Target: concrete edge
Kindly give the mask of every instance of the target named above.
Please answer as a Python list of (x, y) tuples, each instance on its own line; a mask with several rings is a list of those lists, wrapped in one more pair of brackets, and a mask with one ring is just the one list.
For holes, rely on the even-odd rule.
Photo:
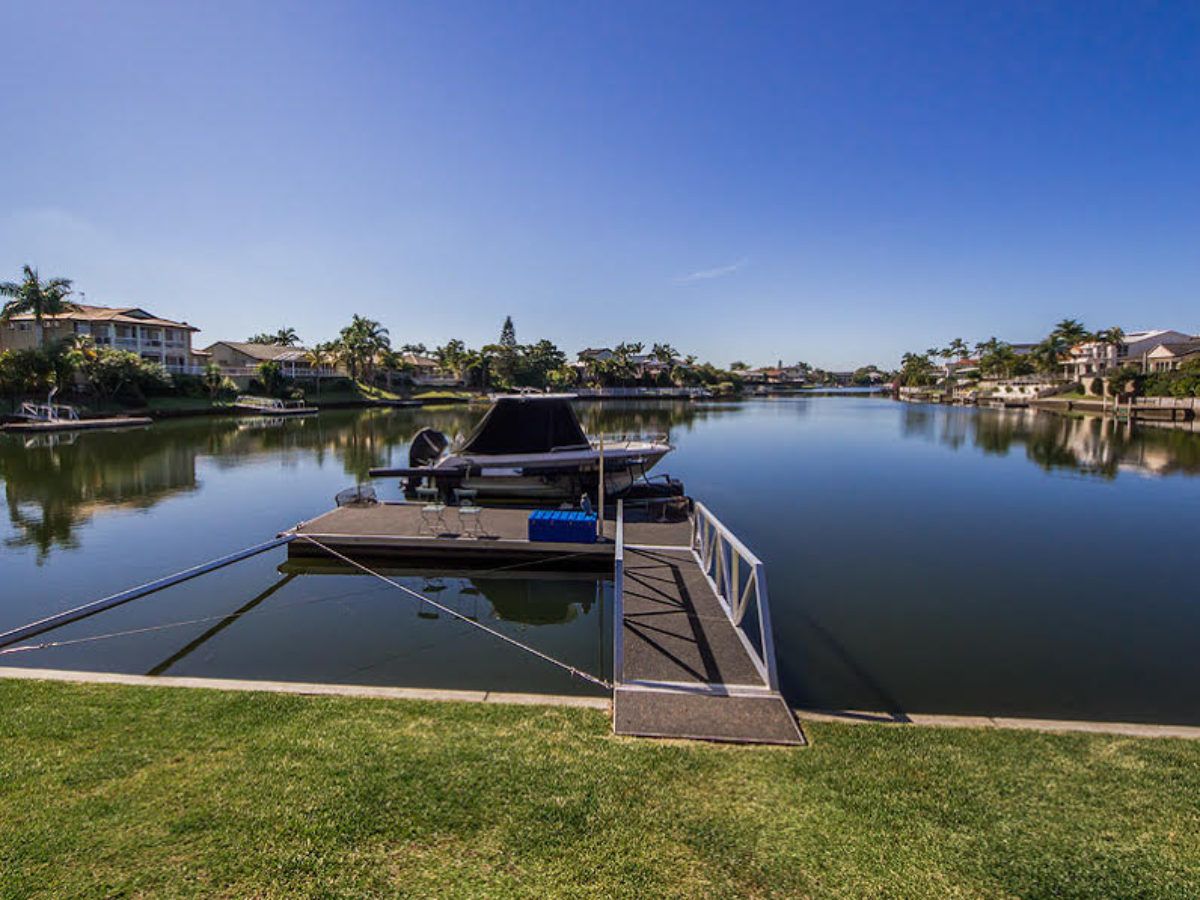
[(183, 688), (380, 699), (491, 703), (496, 704), (560, 706), (609, 710), (611, 703), (608, 698), (582, 696), (376, 686), (169, 676), (149, 676), (83, 671), (13, 667), (0, 667), (0, 679), (37, 680), (74, 683)]
[(800, 721), (852, 724), (879, 724), (901, 726), (1019, 730), (1052, 733), (1084, 733), (1147, 738), (1175, 738), (1200, 741), (1200, 726), (1170, 725), (1118, 722), (1103, 722), (1084, 720), (1063, 720), (1017, 717), (923, 714), (909, 714), (895, 715), (884, 712), (856, 710), (822, 710), (797, 708), (793, 710)]

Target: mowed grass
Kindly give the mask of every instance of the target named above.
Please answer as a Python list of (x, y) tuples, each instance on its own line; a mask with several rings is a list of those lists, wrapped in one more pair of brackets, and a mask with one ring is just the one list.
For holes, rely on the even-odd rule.
[(0, 893), (4, 896), (463, 896), (1122, 896), (1194, 897), (1200, 894), (1200, 745), (1186, 741), (857, 725), (809, 725), (813, 746), (795, 751), (616, 739), (603, 712), (566, 708), (424, 703), (9, 681), (0, 683)]

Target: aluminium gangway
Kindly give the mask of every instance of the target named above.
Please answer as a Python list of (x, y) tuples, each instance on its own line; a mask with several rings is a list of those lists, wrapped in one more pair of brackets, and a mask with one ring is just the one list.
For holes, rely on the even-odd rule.
[(613, 654), (614, 731), (624, 735), (802, 745), (805, 739), (779, 690), (765, 571), (762, 562), (701, 503), (695, 503), (688, 545), (626, 544), (623, 512), (618, 510), (615, 554)]

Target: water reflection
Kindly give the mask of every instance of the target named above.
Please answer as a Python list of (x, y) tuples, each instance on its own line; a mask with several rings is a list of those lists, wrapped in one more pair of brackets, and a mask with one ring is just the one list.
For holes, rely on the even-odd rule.
[(967, 443), (986, 454), (1005, 456), (1015, 449), (1024, 449), (1027, 459), (1048, 472), (1064, 470), (1113, 480), (1122, 472), (1162, 475), (1200, 473), (1200, 439), (1190, 422), (1130, 423), (1094, 416), (1070, 417), (1032, 409), (1006, 410), (983, 410), (905, 405), (901, 419), (902, 436), (938, 442), (957, 450)]
[[(468, 434), (483, 413), (483, 407), (461, 405), (420, 409), (377, 409), (329, 411), (312, 418), (239, 418), (209, 417), (162, 422), (146, 429), (44, 435), (31, 438), (0, 435), (0, 468), (11, 531), (3, 541), (9, 548), (35, 548), (39, 565), (56, 549), (77, 549), (79, 528), (103, 510), (148, 509), (173, 496), (199, 490), (198, 465), (202, 459), (220, 470), (231, 470), (266, 459), (279, 459), (286, 464), (309, 460), (321, 469), (332, 458), (352, 483), (366, 481), (371, 467), (407, 464), (407, 448), (415, 432), (427, 425), (453, 436)], [(580, 417), (589, 433), (646, 431), (668, 433), (677, 428), (690, 429), (697, 420), (721, 413), (682, 401), (621, 405), (580, 404)]]

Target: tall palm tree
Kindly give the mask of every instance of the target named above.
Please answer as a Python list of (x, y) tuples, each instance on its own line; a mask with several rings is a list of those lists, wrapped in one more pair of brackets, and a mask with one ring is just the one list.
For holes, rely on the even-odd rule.
[(451, 374), (461, 381), (464, 377), (464, 362), (467, 351), (465, 343), (460, 339), (452, 339), (443, 345), (434, 349), (433, 355), (442, 370)]
[(322, 371), (333, 363), (333, 350), (329, 344), (319, 344), (305, 352), (305, 361), (310, 367), (316, 380), (317, 393), (320, 395)]
[(1083, 324), (1079, 320), (1068, 318), (1061, 321), (1054, 326), (1051, 336), (1061, 338), (1068, 347), (1083, 342), (1089, 337), (1089, 333)]
[(339, 351), (353, 378), (360, 374), (369, 382), (374, 370), (376, 356), (382, 351), (390, 349), (390, 340), (387, 330), (379, 322), (354, 314), (350, 325), (340, 330)]
[(23, 268), (24, 279), (20, 282), (0, 282), (0, 296), (10, 298), (0, 311), (0, 322), (7, 324), (14, 315), (32, 314), (34, 318), (36, 345), (41, 346), (43, 339), (43, 318), (61, 314), (76, 307), (65, 298), (71, 295), (72, 280), (63, 278), (52, 278), (42, 282), (36, 269), (26, 264)]
[(968, 356), (970, 348), (962, 338), (954, 338), (945, 349), (945, 353), (948, 360), (955, 361)]
[(299, 337), (296, 329), (288, 326), (277, 331), (272, 337), (272, 343), (281, 346), (291, 347), (296, 346), (299, 342)]
[(674, 359), (678, 356), (678, 351), (670, 343), (653, 343), (651, 354), (656, 360), (664, 365), (670, 365)]

